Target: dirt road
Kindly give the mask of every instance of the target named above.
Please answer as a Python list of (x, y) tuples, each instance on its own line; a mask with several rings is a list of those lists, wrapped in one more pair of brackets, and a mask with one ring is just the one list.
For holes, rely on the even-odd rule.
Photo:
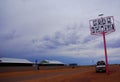
[(72, 69), (72, 68), (57, 69), (53, 70), (39, 70), (29, 71), (13, 72), (0, 73), (0, 82), (103, 82), (101, 81), (106, 82), (120, 82), (120, 77), (119, 79), (120, 73), (120, 66), (111, 66), (110, 69), (110, 75), (108, 76), (104, 73), (95, 73), (95, 68), (93, 67), (81, 67)]
[[(68, 76), (72, 74), (75, 74), (79, 72), (79, 73), (88, 71), (88, 69), (86, 68), (82, 69), (84, 68), (73, 68), (75, 69), (69, 68), (70, 69), (66, 68), (68, 69), (62, 69), (56, 70), (58, 69), (54, 70), (37, 70), (31, 71), (17, 72), (12, 72), (1, 74), (0, 73), (1, 78), (0, 76), (0, 82), (13, 82), (22, 81), (34, 79), (40, 78), (38, 79), (42, 78), (45, 78), (53, 76), (58, 76), (63, 75)], [(93, 70), (93, 68), (90, 68), (89, 70), (90, 72), (90, 69)]]

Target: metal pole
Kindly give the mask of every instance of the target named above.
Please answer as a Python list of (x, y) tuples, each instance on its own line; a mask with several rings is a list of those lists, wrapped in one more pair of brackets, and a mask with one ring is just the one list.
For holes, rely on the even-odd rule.
[(109, 75), (108, 64), (108, 59), (107, 54), (106, 43), (105, 32), (102, 33), (103, 35), (104, 47), (105, 56), (106, 66), (106, 74)]

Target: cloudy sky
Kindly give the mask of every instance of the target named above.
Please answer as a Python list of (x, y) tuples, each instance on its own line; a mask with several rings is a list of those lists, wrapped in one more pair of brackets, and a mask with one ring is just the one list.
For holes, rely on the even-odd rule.
[(0, 57), (25, 58), (30, 60), (33, 61), (37, 60), (40, 61), (44, 59), (54, 60), (58, 60), (65, 63), (77, 63), (81, 65), (92, 64), (99, 60), (104, 60), (104, 55), (103, 40), (102, 36), (100, 36), (90, 35), (90, 31), (89, 22), (90, 19), (99, 18), (98, 15), (102, 13), (106, 16), (114, 16), (115, 22), (115, 27), (116, 31), (108, 35), (106, 35), (108, 57), (109, 63), (120, 63), (120, 8), (120, 1), (118, 0), (0, 0)]

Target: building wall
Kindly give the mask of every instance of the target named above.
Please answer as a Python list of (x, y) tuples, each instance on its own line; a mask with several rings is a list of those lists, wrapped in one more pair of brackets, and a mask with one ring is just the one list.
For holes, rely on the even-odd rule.
[(30, 63), (0, 63), (0, 66), (32, 66), (34, 64)]
[(63, 64), (39, 64), (39, 66), (66, 66)]

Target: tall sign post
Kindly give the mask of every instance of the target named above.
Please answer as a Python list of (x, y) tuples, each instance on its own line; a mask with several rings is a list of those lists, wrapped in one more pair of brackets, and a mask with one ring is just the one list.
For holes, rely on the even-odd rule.
[(115, 31), (114, 19), (113, 16), (108, 16), (106, 17), (102, 17), (95, 19), (89, 20), (91, 34), (94, 35), (102, 35), (103, 36), (104, 50), (105, 55), (106, 69), (106, 74), (109, 75), (108, 64), (107, 50), (106, 45), (106, 40), (105, 35)]

